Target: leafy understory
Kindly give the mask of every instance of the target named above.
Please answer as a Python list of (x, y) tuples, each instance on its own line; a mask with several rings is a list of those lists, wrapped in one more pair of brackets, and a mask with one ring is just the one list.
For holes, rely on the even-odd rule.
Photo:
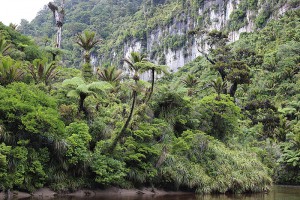
[[(81, 33), (76, 32), (73, 42), (82, 48), (81, 63), (75, 66), (63, 58), (63, 55), (69, 55), (69, 51), (56, 51), (35, 45), (34, 42), (11, 27), (0, 25), (0, 191), (12, 189), (31, 192), (42, 187), (48, 187), (61, 192), (73, 191), (82, 188), (100, 188), (112, 186), (127, 188), (146, 186), (203, 193), (238, 193), (267, 191), (272, 183), (293, 184), (300, 184), (300, 80), (300, 14), (299, 10), (293, 10), (288, 12), (278, 20), (271, 21), (261, 30), (250, 33), (244, 33), (236, 43), (228, 44), (227, 33), (216, 30), (208, 32), (206, 38), (210, 48), (208, 54), (204, 54), (180, 69), (177, 73), (168, 73), (167, 66), (152, 61), (148, 55), (136, 51), (121, 60), (129, 67), (127, 71), (121, 69), (117, 66), (100, 66), (96, 69), (92, 69), (92, 57), (98, 43), (97, 34), (89, 29)], [(156, 5), (155, 9), (163, 8), (167, 10), (179, 6), (178, 2), (171, 4)], [(150, 81), (144, 81), (141, 77), (144, 72), (150, 73), (151, 77)], [(243, 11), (235, 14), (235, 18), (242, 18)], [(123, 9), (133, 9), (135, 4), (131, 1), (132, 5)], [(250, 5), (255, 7), (255, 1), (248, 1)], [(138, 15), (141, 10), (131, 10)], [(152, 20), (149, 26), (156, 26)], [(90, 4), (83, 2), (87, 9)], [(159, 74), (164, 75), (157, 80)], [(166, 1), (152, 1), (157, 3)]]

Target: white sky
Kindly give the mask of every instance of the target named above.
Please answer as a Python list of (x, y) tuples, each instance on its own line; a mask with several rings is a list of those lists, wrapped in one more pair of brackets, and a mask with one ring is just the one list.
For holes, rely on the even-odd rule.
[(29, 21), (29, 22), (37, 15), (38, 11), (39, 11), (52, 0), (0, 0), (0, 21), (6, 25), (9, 25), (9, 23), (18, 24), (20, 24), (21, 20), (21, 19), (25, 19)]

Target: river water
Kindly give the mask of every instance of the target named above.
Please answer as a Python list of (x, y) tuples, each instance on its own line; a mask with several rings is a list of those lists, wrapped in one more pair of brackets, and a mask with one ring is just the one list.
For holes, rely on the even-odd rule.
[[(153, 196), (138, 195), (134, 196), (113, 196), (89, 197), (82, 198), (70, 197), (65, 197), (55, 198), (51, 200), (86, 200), (84, 199), (93, 200), (300, 200), (300, 186), (274, 186), (269, 193), (250, 194), (242, 195), (199, 195), (189, 194), (175, 195)], [(37, 198), (29, 198), (35, 200)]]

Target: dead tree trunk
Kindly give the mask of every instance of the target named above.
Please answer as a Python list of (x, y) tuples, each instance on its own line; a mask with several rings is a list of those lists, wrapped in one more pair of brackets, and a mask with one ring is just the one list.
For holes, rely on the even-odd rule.
[(64, 1), (62, 1), (62, 4), (60, 8), (59, 8), (51, 2), (48, 3), (48, 6), (53, 13), (54, 18), (56, 26), (57, 26), (56, 46), (57, 48), (61, 48), (62, 34), (62, 29), (64, 18)]

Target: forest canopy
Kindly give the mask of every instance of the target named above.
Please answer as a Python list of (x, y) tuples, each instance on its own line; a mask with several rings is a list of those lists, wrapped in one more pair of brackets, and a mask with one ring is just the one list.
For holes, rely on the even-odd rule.
[[(243, 33), (237, 42), (227, 43), (228, 35), (226, 31), (213, 30), (208, 33), (207, 39), (212, 45), (208, 53), (198, 57), (174, 73), (169, 73), (168, 66), (154, 61), (144, 52), (133, 51), (122, 59), (122, 64), (126, 62), (127, 71), (117, 65), (104, 65), (93, 67), (92, 54), (104, 46), (98, 46), (103, 40), (110, 41), (120, 29), (114, 26), (133, 16), (139, 17), (144, 1), (112, 1), (116, 7), (112, 7), (108, 1), (103, 1), (106, 7), (98, 7), (95, 1), (68, 1), (65, 8), (74, 14), (68, 18), (78, 22), (65, 24), (65, 37), (73, 36), (64, 44), (67, 50), (55, 48), (48, 44), (47, 38), (39, 38), (38, 44), (44, 41), (43, 45), (37, 45), (31, 38), (20, 33), (30, 34), (35, 24), (21, 25), (20, 30), (0, 24), (0, 191), (12, 189), (31, 192), (43, 187), (49, 187), (55, 191), (66, 192), (86, 188), (102, 188), (113, 186), (128, 188), (146, 186), (177, 190), (192, 191), (198, 193), (238, 193), (267, 191), (272, 183), (287, 184), (300, 184), (300, 178), (300, 33), (300, 9), (291, 10), (277, 20), (272, 20), (259, 30), (249, 33)], [(34, 22), (44, 27), (43, 34), (39, 34), (40, 28), (32, 35), (52, 34), (53, 29), (47, 24), (52, 22), (46, 10), (42, 10)], [(107, 19), (93, 18), (93, 12), (101, 12), (103, 16), (116, 20), (115, 24), (103, 24)], [(153, 1), (155, 9), (166, 8), (172, 4), (167, 1)], [(69, 62), (64, 56), (75, 55), (80, 62)], [(241, 19), (243, 15), (243, 11), (234, 14), (233, 18)], [(92, 12), (75, 12), (84, 7), (86, 11), (93, 7)], [(143, 73), (150, 74), (150, 80), (143, 80)], [(255, 7), (255, 1), (247, 1), (250, 7)], [(93, 25), (94, 29), (79, 28)], [(101, 34), (94, 32), (102, 27)], [(177, 41), (179, 46), (185, 44)]]

